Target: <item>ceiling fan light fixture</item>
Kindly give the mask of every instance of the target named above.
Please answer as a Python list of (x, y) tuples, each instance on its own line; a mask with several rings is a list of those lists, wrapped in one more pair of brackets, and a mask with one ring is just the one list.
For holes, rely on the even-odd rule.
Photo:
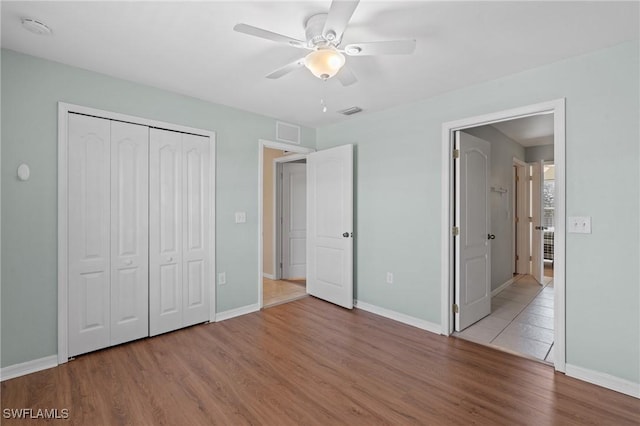
[(345, 65), (345, 56), (332, 47), (327, 48), (319, 48), (306, 56), (304, 60), (304, 65), (317, 77), (324, 80), (331, 78)]

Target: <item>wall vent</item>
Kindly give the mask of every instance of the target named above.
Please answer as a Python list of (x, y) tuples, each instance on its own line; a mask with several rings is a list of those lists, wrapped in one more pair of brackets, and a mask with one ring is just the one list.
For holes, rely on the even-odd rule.
[(338, 111), (338, 113), (342, 114), (347, 116), (355, 114), (363, 111), (360, 107), (354, 106), (352, 107), (350, 107), (343, 110)]
[(278, 121), (276, 123), (276, 139), (279, 141), (296, 144), (300, 144), (300, 126), (295, 125)]

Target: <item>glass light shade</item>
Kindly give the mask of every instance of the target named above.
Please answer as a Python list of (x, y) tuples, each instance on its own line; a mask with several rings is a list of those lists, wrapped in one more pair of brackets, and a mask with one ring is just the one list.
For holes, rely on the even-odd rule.
[(312, 52), (305, 57), (304, 64), (315, 76), (324, 80), (332, 77), (342, 68), (345, 63), (345, 57), (339, 52), (332, 48), (322, 48)]

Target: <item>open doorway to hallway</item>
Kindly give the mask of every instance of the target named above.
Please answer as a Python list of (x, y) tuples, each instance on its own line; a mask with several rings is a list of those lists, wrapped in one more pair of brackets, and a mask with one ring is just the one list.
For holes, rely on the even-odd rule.
[[(457, 192), (456, 216), (460, 225), (459, 256), (456, 261), (455, 272), (462, 284), (459, 288), (463, 299), (469, 302), (475, 297), (486, 306), (482, 312), (456, 326), (456, 336), (524, 356), (553, 364), (554, 354), (555, 293), (553, 280), (554, 258), (555, 177), (554, 154), (554, 115), (542, 113), (491, 124), (461, 129), (458, 137), (460, 162), (455, 173)], [(484, 274), (487, 278), (485, 302), (475, 280)], [(487, 235), (486, 240), (473, 240), (472, 231), (466, 232), (462, 227), (473, 228), (474, 220), (477, 225), (478, 235)], [(483, 154), (486, 158), (486, 166), (479, 166)], [(488, 271), (484, 272), (479, 260), (483, 259)], [(483, 234), (479, 231), (486, 222), (487, 231)], [(488, 247), (485, 254), (478, 250), (480, 246)], [(468, 310), (472, 310), (473, 303), (466, 303)], [(484, 190), (486, 195), (478, 196)]]
[(266, 308), (296, 300), (307, 295), (306, 286), (306, 160), (303, 155), (280, 147), (262, 146), (262, 240), (261, 251), (262, 255), (261, 288), (261, 307)]

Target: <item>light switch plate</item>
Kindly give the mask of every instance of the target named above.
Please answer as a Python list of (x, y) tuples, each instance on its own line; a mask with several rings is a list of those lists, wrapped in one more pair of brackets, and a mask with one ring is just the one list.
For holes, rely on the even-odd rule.
[(245, 223), (246, 221), (246, 212), (235, 212), (235, 223)]
[(568, 217), (568, 233), (580, 233), (591, 234), (591, 217)]

